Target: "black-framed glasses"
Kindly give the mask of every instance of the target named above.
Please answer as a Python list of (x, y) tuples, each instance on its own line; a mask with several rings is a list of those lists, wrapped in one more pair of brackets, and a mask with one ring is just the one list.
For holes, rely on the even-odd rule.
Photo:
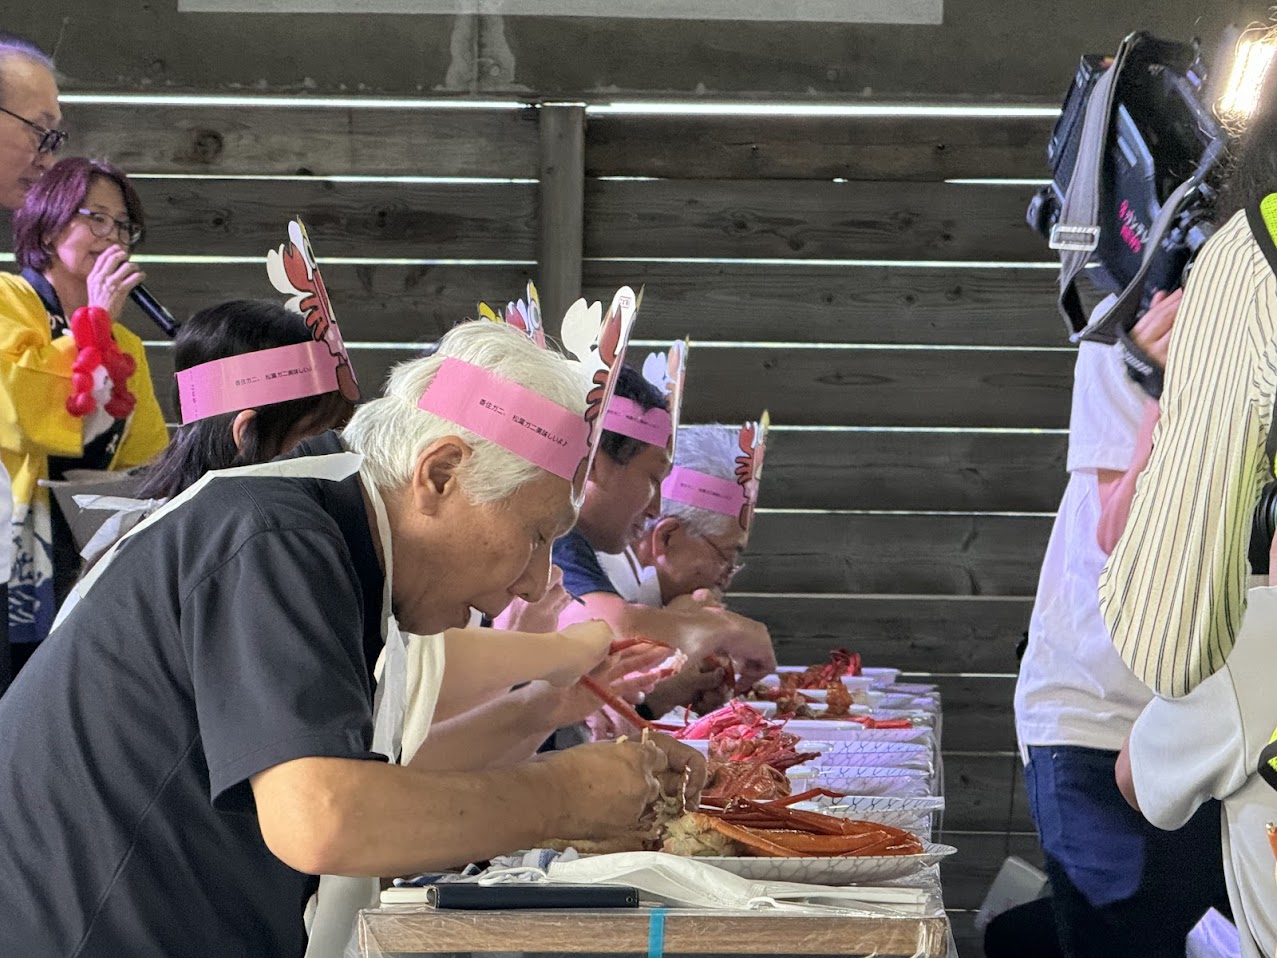
[(40, 137), (37, 147), (37, 152), (55, 154), (64, 146), (69, 137), (67, 131), (49, 129), (5, 108), (0, 107), (0, 112), (8, 115), (18, 120), (38, 133)]
[(720, 560), (722, 565), (727, 572), (727, 578), (733, 578), (745, 568), (745, 564), (740, 562), (724, 551), (707, 536), (702, 535), (697, 536), (710, 547)]
[(88, 221), (90, 230), (96, 237), (105, 239), (113, 236), (122, 244), (131, 247), (137, 244), (142, 237), (143, 231), (142, 227), (130, 221), (119, 221), (102, 212), (82, 208), (77, 210), (77, 214), (82, 216)]

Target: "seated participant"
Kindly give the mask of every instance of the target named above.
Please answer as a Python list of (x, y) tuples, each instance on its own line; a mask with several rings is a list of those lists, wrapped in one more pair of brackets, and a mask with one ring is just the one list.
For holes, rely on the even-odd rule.
[[(655, 445), (606, 429), (590, 480), (577, 529), (554, 547), (566, 592), (582, 601), (556, 600), (563, 609), (559, 627), (602, 618), (623, 635), (651, 636), (685, 651), (689, 664), (654, 697), (638, 708), (649, 716), (718, 692), (725, 677), (716, 662), (703, 663), (721, 651), (749, 665), (741, 683), (768, 673), (776, 666), (766, 628), (703, 599), (679, 598), (668, 608), (650, 608), (627, 601), (602, 569), (593, 542), (609, 542), (617, 550), (660, 509), (659, 486), (670, 465), (663, 441)], [(533, 682), (480, 707), (435, 721), (411, 764), (431, 770), (482, 769), (525, 759), (552, 735), (559, 746), (583, 741), (589, 733), (578, 726), (600, 710), (600, 702), (583, 687), (556, 688), (544, 682)], [(666, 656), (638, 648), (610, 657), (590, 675), (597, 683), (616, 686), (627, 674), (651, 668)], [(624, 367), (615, 394), (635, 403), (634, 416), (664, 407), (660, 391), (634, 370)]]
[(740, 569), (739, 558), (748, 538), (740, 519), (743, 492), (736, 479), (737, 460), (741, 455), (740, 428), (715, 424), (680, 427), (673, 471), (662, 483), (661, 516), (648, 523), (643, 533), (620, 554), (597, 553), (599, 562), (626, 601), (657, 607), (704, 589), (722, 594)]
[[(302, 442), (295, 457), (214, 479), (139, 526), (100, 563), (46, 648), (0, 702), (0, 880), (11, 904), (0, 930), (0, 954), (300, 956), (305, 943), (301, 909), (316, 875), (385, 876), (439, 869), (565, 836), (607, 837), (636, 827), (662, 794), (677, 795), (687, 774), (694, 801), (705, 771), (701, 758), (670, 739), (586, 747), (500, 771), (428, 774), (385, 763), (373, 747), (372, 666), (383, 644), (403, 643), (401, 628), (428, 635), (467, 623), (471, 607), (496, 616), (516, 594), (535, 600), (547, 586), (551, 544), (575, 521), (569, 479), (587, 442), (580, 371), (500, 326), (474, 323), (450, 331), (434, 356), (397, 366), (382, 397), (360, 407), (345, 430)], [(474, 382), (544, 411), (570, 439), (573, 463), (546, 447), (545, 468), (511, 451), (513, 423), (502, 417), (486, 439), (451, 416), (474, 423), (474, 409), (458, 400)]]
[[(144, 499), (167, 499), (179, 494), (210, 471), (269, 461), (292, 450), (302, 440), (345, 425), (356, 407), (338, 388), (316, 392), (317, 387), (302, 386), (302, 393), (252, 407), (219, 412), (182, 409), (183, 425), (175, 431), (166, 450), (144, 469), (137, 495)], [(311, 332), (299, 314), (272, 302), (234, 299), (197, 312), (180, 329), (174, 342), (174, 369), (179, 374), (207, 363), (234, 358), (252, 363), (254, 353), (314, 342)], [(181, 409), (181, 390), (175, 382), (176, 405)], [(227, 368), (245, 368), (229, 362)]]
[[(354, 411), (354, 402), (337, 390), (311, 383), (286, 394), (285, 398), (242, 409), (183, 411), (183, 421), (162, 453), (138, 472), (134, 502), (107, 519), (80, 553), (90, 565), (117, 539), (170, 498), (177, 495), (211, 471), (268, 461), (293, 449), (301, 440), (344, 425)], [(278, 304), (252, 300), (233, 300), (202, 310), (181, 326), (174, 341), (174, 369), (179, 375), (208, 363), (220, 363), (231, 377), (240, 369), (247, 373), (265, 351), (300, 347), (314, 339), (300, 315)], [(181, 389), (174, 383), (174, 405), (181, 410)]]
[(164, 447), (168, 433), (156, 399), (141, 340), (117, 321), (128, 295), (144, 276), (128, 258), (144, 232), (143, 210), (135, 190), (121, 170), (99, 161), (71, 157), (56, 164), (32, 186), (14, 218), (14, 250), (21, 276), (0, 275), (0, 384), (8, 413), (0, 429), (0, 457), (12, 478), (14, 551), (9, 598), (9, 620), (15, 673), (50, 629), (56, 608), (79, 573), (80, 561), (65, 518), (39, 481), (62, 478), (69, 469), (124, 470), (145, 463)]
[[(625, 427), (616, 417), (609, 417), (575, 529), (555, 545), (554, 560), (562, 568), (565, 589), (583, 601), (569, 605), (560, 620), (561, 624), (592, 619), (606, 620), (620, 635), (646, 637), (662, 641), (685, 653), (695, 663), (720, 653), (730, 656), (739, 675), (738, 689), (743, 690), (774, 669), (777, 661), (765, 626), (725, 610), (714, 601), (683, 595), (661, 609), (627, 601), (599, 563), (598, 552), (617, 554), (644, 531), (647, 523), (661, 515), (661, 485), (671, 466), (665, 445), (652, 444), (615, 430)], [(664, 401), (657, 389), (637, 372), (626, 367), (617, 384), (616, 395), (634, 405), (636, 414), (646, 415), (663, 410)]]

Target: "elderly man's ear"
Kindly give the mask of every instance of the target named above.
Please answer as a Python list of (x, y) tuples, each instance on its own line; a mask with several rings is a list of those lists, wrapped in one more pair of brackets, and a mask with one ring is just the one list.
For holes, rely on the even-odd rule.
[(436, 515), (447, 498), (460, 493), (459, 471), (471, 454), (469, 446), (457, 436), (445, 436), (431, 444), (419, 457), (413, 476), (412, 491), (414, 506), (419, 513), (425, 515)]
[(681, 519), (675, 516), (665, 516), (658, 520), (650, 532), (653, 554), (654, 558), (662, 557), (667, 553), (672, 539), (683, 529)]

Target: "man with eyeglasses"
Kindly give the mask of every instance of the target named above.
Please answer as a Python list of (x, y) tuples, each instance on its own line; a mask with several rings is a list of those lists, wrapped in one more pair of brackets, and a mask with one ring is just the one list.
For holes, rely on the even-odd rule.
[[(65, 141), (66, 134), (57, 129), (61, 122), (57, 85), (52, 62), (37, 46), (22, 38), (0, 31), (0, 208), (13, 211), (21, 207), (28, 191), (54, 162), (55, 154)], [(0, 579), (0, 609), (6, 609), (12, 545), (9, 534), (13, 509), (10, 477), (0, 464)], [(0, 694), (6, 690), (12, 678), (7, 611), (0, 614)]]
[(740, 558), (748, 536), (739, 519), (741, 493), (736, 475), (740, 427), (709, 423), (679, 428), (674, 472), (662, 484), (661, 515), (653, 520), (622, 554), (599, 553), (599, 560), (622, 596), (630, 601), (659, 608), (679, 597), (707, 590), (722, 595), (743, 567)]
[(54, 162), (55, 155), (65, 142), (66, 134), (58, 129), (61, 121), (57, 86), (52, 63), (36, 46), (17, 36), (0, 33), (0, 207), (14, 211), (21, 206), (28, 190)]

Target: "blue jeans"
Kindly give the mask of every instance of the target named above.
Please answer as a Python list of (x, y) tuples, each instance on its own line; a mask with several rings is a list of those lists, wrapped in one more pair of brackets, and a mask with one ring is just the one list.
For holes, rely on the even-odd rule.
[(1222, 859), (1220, 803), (1206, 802), (1183, 828), (1171, 833), (1154, 827), (1124, 801), (1113, 776), (1117, 753), (1071, 746), (1031, 746), (1025, 772), (1030, 808), (1039, 833), (1052, 886), (1053, 906), (1061, 948), (1068, 958), (1123, 956), (1183, 958), (1187, 933), (1212, 905), (1228, 914)]

